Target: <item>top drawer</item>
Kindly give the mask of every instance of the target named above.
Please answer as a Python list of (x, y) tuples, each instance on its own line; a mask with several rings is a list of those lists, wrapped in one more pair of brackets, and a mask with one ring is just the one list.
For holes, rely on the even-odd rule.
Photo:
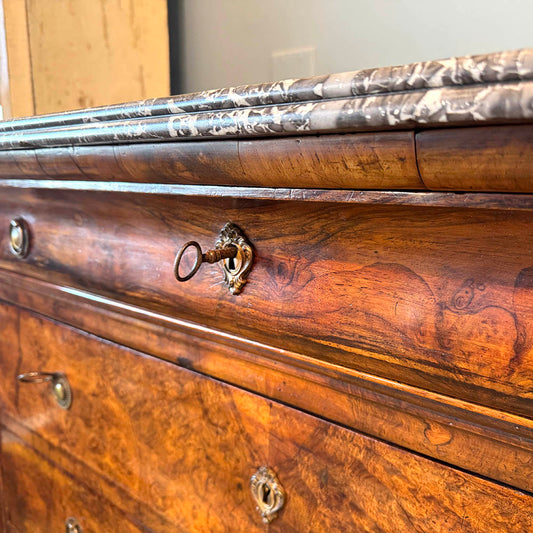
[[(96, 291), (112, 297), (331, 362), (521, 414), (531, 415), (533, 376), (533, 219), (528, 211), (518, 211), (273, 201), (129, 194), (5, 190), (0, 212), (1, 266), (50, 281)], [(212, 248), (221, 229), (228, 220), (239, 225), (255, 248), (255, 263), (243, 292), (237, 296), (230, 294), (222, 282), (222, 271), (218, 265), (204, 265), (193, 279), (181, 285), (175, 281), (172, 265), (177, 251), (184, 242), (196, 239), (205, 250)], [(31, 244), (28, 256), (20, 261), (9, 252), (8, 233), (10, 219), (22, 216), (30, 226)]]

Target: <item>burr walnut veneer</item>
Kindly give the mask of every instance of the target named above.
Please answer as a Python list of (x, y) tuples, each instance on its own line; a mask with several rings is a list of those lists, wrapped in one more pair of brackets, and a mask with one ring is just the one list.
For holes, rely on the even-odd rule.
[[(0, 123), (0, 263), (0, 364), (1, 526), (5, 532), (256, 531), (533, 532), (533, 52), (524, 50), (221, 90)], [(177, 281), (196, 259), (200, 268), (187, 282)], [(192, 241), (187, 250), (174, 265), (179, 249)]]

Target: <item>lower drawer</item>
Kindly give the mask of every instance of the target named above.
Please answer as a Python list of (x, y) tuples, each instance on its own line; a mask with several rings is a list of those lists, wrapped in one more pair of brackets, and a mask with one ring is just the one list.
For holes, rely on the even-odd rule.
[[(10, 335), (0, 339), (0, 396), (4, 426), (98, 494), (121, 511), (123, 517), (152, 531), (326, 531), (443, 532), (458, 531), (524, 532), (533, 529), (533, 499), (525, 494), (443, 465), (255, 395), (26, 312), (7, 306), (0, 306), (0, 316), (4, 323), (20, 324), (19, 342)], [(30, 454), (20, 445), (4, 446), (4, 487), (9, 494), (7, 506), (31, 510), (30, 493), (18, 479), (33, 479), (31, 459), (25, 467), (17, 457)], [(284, 506), (268, 526), (263, 523), (250, 489), (250, 479), (264, 465), (274, 471), (285, 494)], [(70, 410), (59, 409), (46, 385), (17, 384), (16, 374), (28, 370), (64, 371), (72, 387), (73, 399)], [(52, 496), (63, 490), (61, 484), (45, 484)], [(53, 531), (37, 525), (33, 531)], [(108, 531), (103, 525), (94, 531)]]
[(6, 528), (8, 532), (53, 533), (57, 532), (76, 533), (131, 533), (145, 530), (119, 510), (96, 493), (88, 489), (84, 483), (67, 474), (24, 444), (18, 437), (5, 429), (1, 432), (2, 466), (2, 474), (5, 493), (2, 500), (6, 513)]

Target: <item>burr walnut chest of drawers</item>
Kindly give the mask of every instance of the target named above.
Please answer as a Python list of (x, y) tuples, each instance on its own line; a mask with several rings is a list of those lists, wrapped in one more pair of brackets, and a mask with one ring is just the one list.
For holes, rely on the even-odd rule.
[(533, 532), (533, 51), (517, 51), (250, 86), (16, 120), (0, 123), (0, 525), (5, 532), (261, 531), (512, 532)]

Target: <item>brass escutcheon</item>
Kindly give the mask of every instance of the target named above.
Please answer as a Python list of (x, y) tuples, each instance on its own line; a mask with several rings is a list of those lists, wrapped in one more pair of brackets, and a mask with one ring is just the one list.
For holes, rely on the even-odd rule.
[(78, 521), (73, 517), (70, 517), (66, 519), (65, 524), (65, 533), (82, 533), (82, 529)]
[(285, 493), (275, 473), (269, 467), (263, 466), (258, 469), (256, 473), (252, 475), (250, 482), (250, 486), (252, 494), (257, 505), (257, 509), (261, 515), (262, 519), (265, 524), (269, 523), (277, 517), (277, 513), (282, 509), (285, 501)]
[[(186, 282), (195, 275), (203, 263), (210, 263), (221, 262), (224, 278), (224, 282), (232, 294), (239, 294), (245, 285), (252, 266), (254, 253), (251, 244), (247, 241), (242, 232), (237, 226), (228, 222), (221, 231), (214, 249), (203, 253), (199, 243), (195, 241), (189, 241), (179, 250), (174, 263), (174, 275), (179, 282)], [(188, 248), (194, 248), (196, 252), (196, 258), (191, 270), (185, 275), (180, 275), (180, 265), (185, 252)]]
[(22, 258), (27, 255), (29, 248), (29, 232), (26, 224), (24, 220), (20, 218), (17, 218), (10, 221), (9, 236), (10, 250), (16, 257)]
[(38, 372), (34, 371), (21, 374), (17, 376), (17, 380), (23, 383), (39, 383), (50, 382), (51, 390), (52, 395), (59, 406), (64, 409), (69, 409), (72, 402), (72, 390), (65, 374), (58, 372)]

